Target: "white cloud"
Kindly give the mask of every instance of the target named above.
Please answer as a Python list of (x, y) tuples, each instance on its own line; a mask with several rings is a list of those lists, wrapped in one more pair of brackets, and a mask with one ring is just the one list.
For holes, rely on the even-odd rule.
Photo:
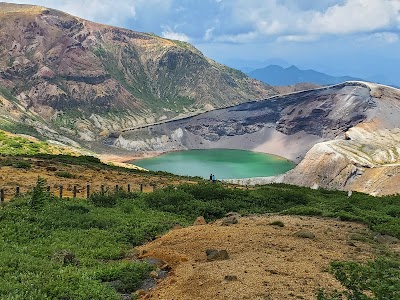
[(287, 5), (286, 1), (278, 0), (267, 0), (262, 2), (257, 0), (233, 0), (232, 9), (232, 17), (233, 21), (242, 26), (250, 27), (254, 32), (259, 33), (252, 36), (255, 38), (259, 38), (263, 36), (275, 36), (281, 41), (297, 41), (315, 40), (318, 36), (325, 35), (342, 35), (358, 33), (367, 33), (373, 31), (384, 31), (390, 28), (400, 27), (400, 0), (354, 0), (336, 1), (336, 4), (329, 0), (325, 10), (317, 10), (317, 5), (311, 6), (307, 9), (301, 9), (295, 5)]
[(396, 43), (400, 38), (398, 34), (391, 32), (377, 32), (379, 33), (375, 33), (364, 36), (358, 39), (359, 42), (366, 42), (370, 43), (371, 42), (375, 42), (391, 44)]
[(88, 20), (106, 23), (112, 25), (123, 25), (126, 20), (127, 19), (136, 17), (136, 1), (112, 0), (114, 1), (100, 0), (60, 0), (56, 1), (50, 0), (26, 0), (22, 1), (16, 0), (7, 0), (7, 2), (30, 4), (43, 6), (45, 7), (57, 9)]
[(318, 36), (314, 35), (285, 35), (283, 36), (279, 36), (277, 39), (278, 42), (307, 42), (314, 41), (318, 39)]
[(205, 33), (204, 36), (204, 38), (202, 38), (206, 41), (208, 41), (212, 40), (213, 36), (213, 32), (215, 29), (213, 26), (212, 28), (208, 28)]
[(319, 12), (314, 13), (310, 22), (305, 21), (303, 24), (308, 31), (317, 33), (340, 34), (345, 34), (359, 32), (366, 32), (387, 27), (395, 22), (399, 14), (400, 2), (396, 0), (349, 0), (343, 5), (336, 5), (332, 6), (323, 13)]
[(173, 40), (177, 40), (185, 42), (190, 42), (190, 37), (183, 33), (173, 31), (171, 28), (167, 27), (166, 27), (162, 33), (162, 37)]
[(214, 40), (218, 42), (240, 43), (247, 43), (256, 40), (259, 35), (257, 32), (253, 31), (252, 32), (242, 33), (234, 35), (222, 35), (215, 38)]

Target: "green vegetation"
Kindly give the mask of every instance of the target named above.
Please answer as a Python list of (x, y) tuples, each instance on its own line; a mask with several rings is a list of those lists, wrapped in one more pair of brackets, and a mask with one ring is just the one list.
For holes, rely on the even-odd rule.
[(24, 137), (7, 135), (5, 132), (0, 131), (0, 155), (34, 155), (42, 153), (52, 153), (55, 149), (59, 150), (59, 149), (51, 146), (45, 142), (39, 141), (34, 141)]
[(53, 174), (55, 174), (55, 176), (66, 178), (77, 178), (77, 176), (69, 172), (65, 171), (57, 171)]
[[(148, 241), (177, 224), (188, 225), (200, 214), (210, 221), (221, 217), (231, 210), (244, 214), (279, 212), (292, 214), (317, 215), (364, 222), (375, 231), (400, 237), (400, 195), (378, 198), (354, 192), (350, 199), (345, 192), (317, 190), (279, 184), (259, 187), (247, 190), (226, 188), (222, 185), (205, 182), (168, 187), (151, 193), (130, 193), (120, 190), (94, 194), (89, 200), (75, 199), (60, 201), (45, 191), (45, 182), (39, 179), (34, 191), (30, 194), (15, 199), (0, 209), (0, 282), (0, 299), (119, 299), (121, 293), (130, 293), (139, 287), (141, 280), (147, 276), (152, 267), (144, 263), (131, 261), (127, 258), (131, 248)], [(318, 299), (398, 299), (400, 294), (399, 258), (388, 256), (363, 264), (352, 262), (333, 262), (331, 271), (346, 289), (330, 295), (321, 291)], [(82, 164), (99, 164), (98, 159), (86, 157), (68, 158), (60, 155), (60, 161), (78, 161)], [(275, 221), (272, 225), (280, 226), (284, 223)]]

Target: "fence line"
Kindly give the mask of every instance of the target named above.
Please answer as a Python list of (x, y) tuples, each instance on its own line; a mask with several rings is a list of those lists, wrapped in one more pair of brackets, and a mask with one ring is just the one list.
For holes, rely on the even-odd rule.
[[(22, 190), (20, 186), (16, 186), (14, 189), (10, 189), (0, 188), (0, 203), (4, 203), (6, 199), (6, 196), (11, 196), (11, 198), (20, 196), (22, 194)], [(46, 191), (53, 194), (58, 193), (58, 197), (61, 199), (66, 198), (71, 198), (69, 197), (65, 197), (64, 190), (64, 185), (54, 185), (53, 191), (49, 185), (46, 187)], [(82, 194), (85, 190), (87, 200), (93, 193), (91, 184), (87, 184), (85, 189), (81, 191)], [(72, 192), (72, 198), (76, 198), (80, 193), (78, 190), (78, 185), (73, 185)], [(138, 192), (144, 192), (145, 185), (141, 183), (138, 186)], [(102, 184), (98, 192), (102, 193), (106, 193), (106, 186)], [(122, 185), (116, 184), (114, 190), (116, 191), (120, 190), (123, 191), (124, 189)], [(151, 184), (146, 186), (151, 187), (150, 192), (154, 192), (156, 188), (156, 184)], [(127, 192), (132, 193), (131, 184), (127, 184), (126, 189)], [(32, 192), (33, 188), (26, 190), (26, 193)], [(108, 190), (112, 190), (110, 186)], [(10, 192), (12, 193), (5, 193)]]

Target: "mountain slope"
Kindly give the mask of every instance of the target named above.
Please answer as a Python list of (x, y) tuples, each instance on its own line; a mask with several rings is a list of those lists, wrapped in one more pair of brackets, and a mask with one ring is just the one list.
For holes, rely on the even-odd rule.
[(255, 70), (249, 73), (250, 76), (266, 83), (276, 86), (282, 86), (291, 85), (299, 83), (312, 83), (320, 85), (324, 85), (335, 84), (347, 81), (359, 80), (349, 76), (342, 76), (338, 77), (332, 76), (319, 72), (312, 70), (301, 70), (294, 66), (293, 65), (287, 68), (282, 67), (277, 65), (270, 65), (264, 68)]
[[(12, 122), (32, 125), (51, 138), (65, 136), (73, 139), (93, 141), (101, 134), (105, 135), (110, 131), (204, 110), (235, 104), (253, 99), (260, 99), (276, 93), (271, 87), (249, 78), (245, 74), (219, 64), (207, 58), (190, 44), (165, 39), (152, 35), (94, 23), (54, 10), (35, 6), (0, 3), (0, 86), (8, 101), (14, 102)], [(3, 106), (3, 116), (9, 117)]]

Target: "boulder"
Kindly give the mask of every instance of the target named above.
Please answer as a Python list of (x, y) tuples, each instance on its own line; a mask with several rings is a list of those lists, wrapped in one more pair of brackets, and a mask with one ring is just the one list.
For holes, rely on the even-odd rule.
[(193, 226), (206, 225), (207, 223), (204, 218), (203, 216), (199, 216), (199, 218), (198, 216), (193, 224)]
[(295, 232), (293, 235), (293, 236), (301, 238), (313, 239), (315, 238), (315, 234), (309, 231), (303, 230), (302, 230)]
[(221, 250), (211, 249), (207, 249), (206, 252), (207, 260), (210, 261), (221, 260), (225, 260), (229, 259), (229, 255), (227, 251), (228, 250)]
[(228, 226), (239, 223), (238, 217), (234, 215), (232, 215), (227, 217), (222, 220), (222, 225), (224, 226)]

